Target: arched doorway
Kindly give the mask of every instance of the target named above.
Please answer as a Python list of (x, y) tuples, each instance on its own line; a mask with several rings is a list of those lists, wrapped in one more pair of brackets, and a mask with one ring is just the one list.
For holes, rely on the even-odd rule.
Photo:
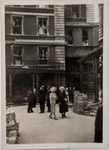
[(77, 77), (73, 79), (73, 87), (75, 87), (75, 90), (80, 91), (80, 79), (81, 78)]

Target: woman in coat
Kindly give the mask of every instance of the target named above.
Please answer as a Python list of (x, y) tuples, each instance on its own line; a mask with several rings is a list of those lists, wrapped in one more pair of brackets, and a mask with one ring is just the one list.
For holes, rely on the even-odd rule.
[(68, 106), (67, 101), (68, 103), (67, 98), (65, 91), (65, 88), (64, 87), (60, 87), (59, 90), (60, 91), (58, 96), (60, 105), (58, 106), (60, 107), (59, 111), (62, 115), (62, 118), (66, 118), (66, 115), (65, 114), (68, 110)]
[(50, 96), (50, 100), (51, 112), (49, 117), (52, 119), (52, 114), (54, 118), (56, 120), (57, 120), (56, 115), (56, 99), (57, 101), (56, 88), (55, 87), (51, 87), (50, 92), (51, 90)]

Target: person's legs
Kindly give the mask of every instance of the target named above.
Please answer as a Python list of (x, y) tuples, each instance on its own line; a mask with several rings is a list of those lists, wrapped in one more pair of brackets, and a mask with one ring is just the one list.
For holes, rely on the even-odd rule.
[(28, 106), (27, 112), (30, 113), (30, 109), (29, 106), (30, 107), (28, 103)]
[(48, 108), (48, 112), (52, 111), (50, 109), (50, 102), (48, 100), (48, 106), (47, 104)]
[(42, 113), (42, 101), (40, 101), (40, 113)]
[(30, 107), (30, 111), (33, 112), (34, 112), (32, 108), (33, 108), (31, 104)]
[(65, 112), (64, 114), (64, 118), (67, 118)]
[(44, 113), (45, 109), (45, 102), (43, 100), (42, 105), (42, 113)]
[(64, 118), (64, 113), (62, 111), (61, 116), (62, 114), (62, 118)]
[(53, 109), (53, 105), (49, 106), (51, 107), (51, 112), (49, 116), (51, 119), (52, 119), (53, 110), (52, 112)]
[(54, 105), (53, 108), (54, 119), (57, 120), (56, 113), (56, 105)]

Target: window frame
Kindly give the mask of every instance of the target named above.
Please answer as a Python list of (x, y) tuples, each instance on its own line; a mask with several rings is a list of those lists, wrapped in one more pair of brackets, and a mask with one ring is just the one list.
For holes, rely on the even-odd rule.
[[(22, 66), (24, 65), (23, 59), (24, 51), (24, 46), (22, 45), (11, 45), (11, 59), (12, 57), (11, 62), (11, 66), (17, 66), (15, 67), (19, 66), (17, 67)], [(22, 64), (21, 64), (17, 65), (19, 64), (14, 64), (14, 47), (22, 47)]]
[[(84, 46), (88, 46), (89, 44), (89, 37), (88, 33), (88, 31), (89, 33), (88, 28), (82, 28), (82, 46)], [(83, 31), (86, 31), (87, 33), (87, 43), (85, 44), (84, 42), (84, 45), (83, 44)], [(85, 36), (84, 35), (84, 37), (85, 37)], [(84, 39), (84, 41), (85, 41), (85, 40)]]
[[(72, 5), (71, 10), (71, 16), (74, 12), (72, 10), (73, 6), (78, 6), (78, 10), (77, 14), (78, 12), (78, 17), (73, 18), (75, 17), (73, 17), (71, 18), (78, 19), (82, 18), (81, 13), (82, 13), (81, 10), (82, 12), (81, 5), (79, 4), (77, 5)], [(75, 13), (76, 13), (76, 12), (75, 11)]]
[[(37, 49), (38, 62), (38, 65), (41, 66), (47, 66), (49, 62), (49, 58), (50, 56), (49, 51), (50, 53), (49, 48), (49, 46), (38, 46)], [(48, 54), (47, 59), (47, 63), (45, 64), (40, 64), (40, 57), (39, 59), (40, 53), (39, 55), (40, 48), (47, 48), (47, 56)]]
[[(24, 16), (18, 15), (11, 15), (11, 35), (24, 35)], [(20, 34), (14, 34), (13, 31), (13, 17), (21, 17), (22, 19), (22, 26), (21, 24), (22, 29), (22, 33)]]
[[(36, 26), (37, 30), (36, 31), (36, 35), (41, 37), (44, 36), (44, 37), (49, 36), (49, 17), (45, 16), (36, 16)], [(39, 32), (38, 26), (39, 26), (38, 22), (40, 18), (44, 18), (47, 19), (47, 34), (40, 35)]]

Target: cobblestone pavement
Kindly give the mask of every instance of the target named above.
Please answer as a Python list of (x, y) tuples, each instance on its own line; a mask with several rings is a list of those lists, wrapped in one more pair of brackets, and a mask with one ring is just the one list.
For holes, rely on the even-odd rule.
[(61, 114), (59, 113), (59, 109), (58, 104), (56, 109), (57, 111), (57, 116), (58, 120), (51, 119), (49, 118), (49, 114), (47, 111), (47, 107), (45, 113), (41, 114), (39, 112), (39, 105), (37, 105), (37, 107), (33, 109), (34, 111), (34, 113), (27, 113), (27, 106), (18, 106), (9, 108), (10, 111), (11, 109), (15, 111), (17, 120), (20, 124), (20, 138), (19, 143), (22, 144), (28, 144), (47, 143), (74, 143), (78, 142), (82, 143), (86, 142), (93, 142), (94, 136), (94, 127), (95, 117), (80, 115), (73, 113), (73, 108), (71, 107), (67, 113), (67, 118), (61, 118)]

